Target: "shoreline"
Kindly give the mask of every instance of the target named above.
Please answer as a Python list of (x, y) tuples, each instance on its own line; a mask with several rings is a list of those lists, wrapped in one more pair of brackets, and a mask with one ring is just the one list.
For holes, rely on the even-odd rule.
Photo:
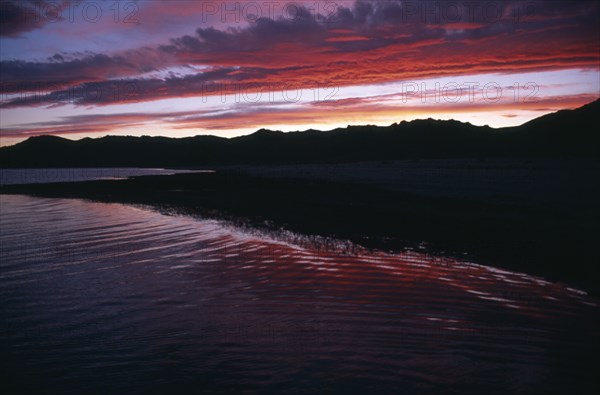
[(248, 226), (269, 232), (286, 230), (306, 236), (317, 236), (349, 241), (360, 247), (388, 252), (416, 251), (469, 260), (479, 264), (513, 270), (543, 277), (550, 281), (566, 283), (584, 290), (595, 296), (600, 295), (600, 288), (597, 283), (600, 253), (594, 246), (598, 233), (596, 226), (600, 217), (600, 210), (593, 207), (536, 207), (461, 197), (425, 196), (396, 190), (377, 185), (355, 182), (284, 176), (268, 177), (231, 169), (208, 173), (190, 173), (154, 176), (138, 176), (123, 180), (101, 180), (65, 183), (8, 185), (0, 186), (0, 194), (24, 194), (43, 197), (88, 199), (94, 201), (144, 205), (181, 214), (228, 221), (236, 225)]

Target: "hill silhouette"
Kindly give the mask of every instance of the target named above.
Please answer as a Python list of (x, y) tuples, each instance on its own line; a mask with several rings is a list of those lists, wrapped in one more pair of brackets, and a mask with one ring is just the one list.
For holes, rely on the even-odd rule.
[(368, 126), (351, 126), (324, 132), (313, 130), (286, 133), (262, 129), (250, 135), (230, 139), (212, 136), (198, 136), (186, 138), (110, 136), (95, 139), (87, 138), (75, 141), (54, 136), (32, 137), (16, 145), (0, 148), (0, 168), (31, 167), (195, 167), (208, 165), (326, 163), (404, 159), (548, 156), (600, 156), (600, 135), (596, 132), (597, 116), (600, 109), (600, 99), (574, 110), (563, 110), (537, 118), (520, 126), (496, 129), (486, 126), (478, 126), (453, 120), (444, 121), (429, 119), (393, 124), (387, 127)]

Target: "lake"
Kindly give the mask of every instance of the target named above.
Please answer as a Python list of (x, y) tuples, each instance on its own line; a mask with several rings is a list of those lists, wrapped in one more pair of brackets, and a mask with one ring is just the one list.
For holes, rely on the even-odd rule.
[(583, 393), (597, 388), (596, 364), (599, 340), (599, 305), (584, 292), (539, 278), (462, 261), (412, 252), (395, 255), (368, 251), (327, 240), (295, 242), (293, 235), (270, 235), (239, 229), (217, 221), (167, 215), (142, 207), (74, 200), (36, 198), (18, 195), (0, 195), (0, 271), (2, 382), (14, 392), (75, 393), (238, 393), (319, 393), (323, 392), (429, 394)]
[(108, 179), (121, 179), (133, 176), (156, 175), (167, 175), (190, 172), (197, 172), (201, 170), (182, 170), (155, 168), (51, 168), (19, 169), (4, 169), (0, 168), (0, 185), (65, 182), (71, 182)]

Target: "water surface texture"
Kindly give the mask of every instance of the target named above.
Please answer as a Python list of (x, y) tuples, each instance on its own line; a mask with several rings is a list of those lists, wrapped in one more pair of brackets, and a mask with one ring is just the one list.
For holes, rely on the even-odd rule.
[(127, 393), (234, 392), (305, 393), (379, 393), (431, 394), (585, 393), (594, 391), (598, 342), (599, 309), (596, 301), (580, 291), (530, 276), (453, 260), (414, 253), (395, 255), (360, 251), (350, 254), (332, 246), (302, 247), (262, 235), (252, 234), (212, 221), (166, 215), (125, 205), (1, 195), (0, 200), (0, 345), (2, 352), (2, 383), (13, 392)]

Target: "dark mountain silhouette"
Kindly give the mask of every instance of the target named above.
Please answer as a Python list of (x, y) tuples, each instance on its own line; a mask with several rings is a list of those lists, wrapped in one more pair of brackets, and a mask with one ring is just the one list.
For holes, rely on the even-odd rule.
[(286, 133), (262, 129), (250, 135), (228, 139), (212, 136), (198, 136), (185, 138), (110, 136), (95, 139), (89, 138), (74, 141), (54, 136), (33, 137), (16, 145), (0, 148), (0, 168), (17, 167), (193, 167), (206, 165), (324, 163), (399, 159), (544, 156), (600, 156), (600, 135), (597, 131), (597, 117), (600, 107), (600, 99), (574, 110), (564, 110), (543, 116), (516, 127), (495, 129), (452, 120), (444, 121), (429, 119), (398, 123), (387, 127), (367, 126), (351, 126), (324, 132), (314, 130)]

